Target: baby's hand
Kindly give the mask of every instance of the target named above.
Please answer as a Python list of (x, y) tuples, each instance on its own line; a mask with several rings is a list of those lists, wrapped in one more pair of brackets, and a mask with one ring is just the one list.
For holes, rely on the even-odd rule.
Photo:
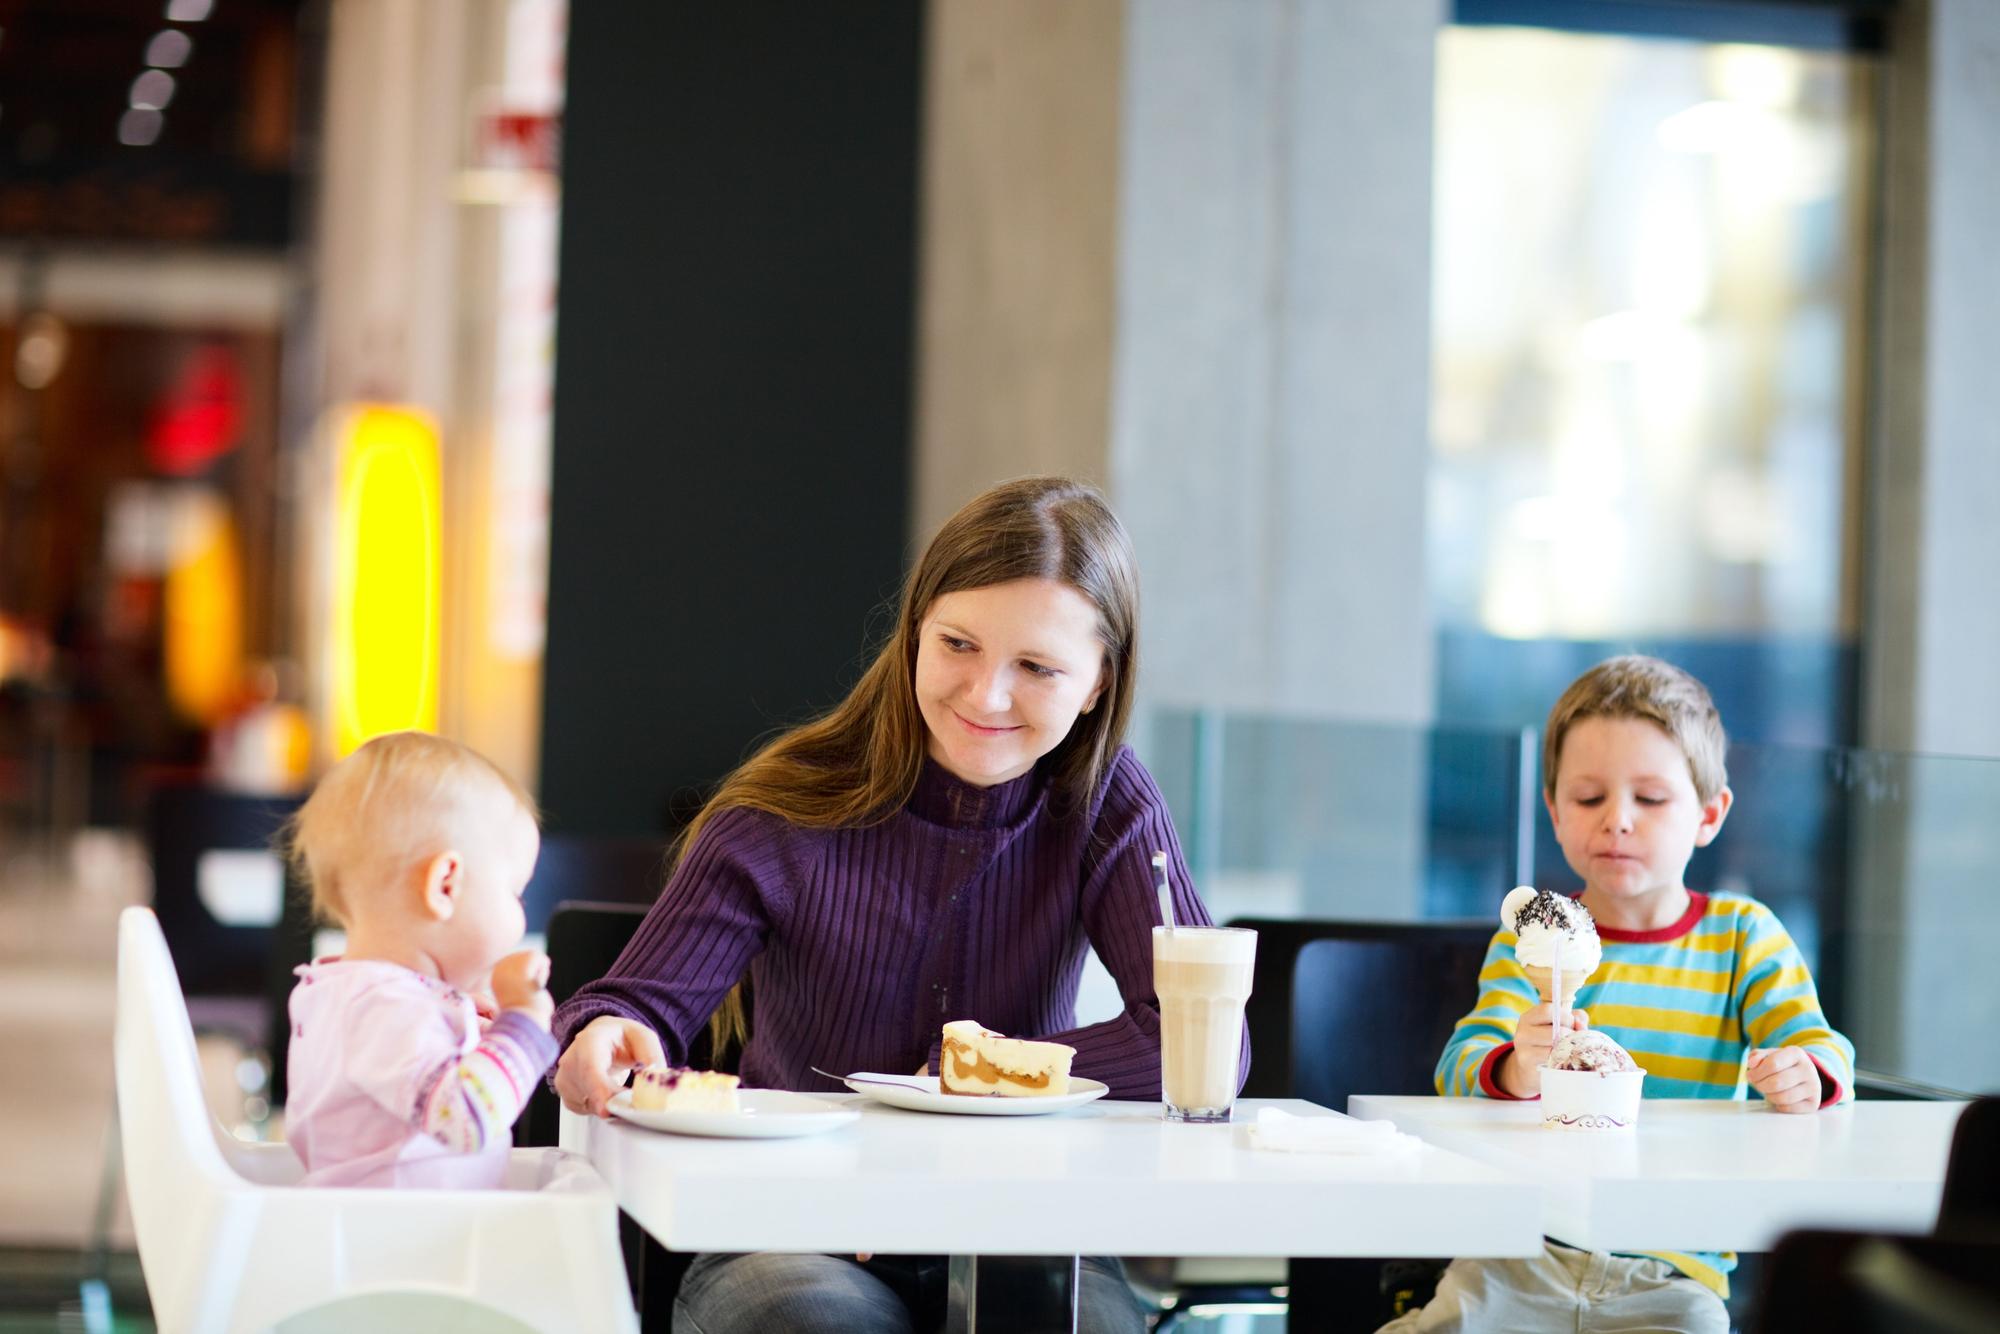
[(554, 1008), (553, 1000), (546, 988), (550, 967), (547, 956), (537, 951), (524, 950), (506, 956), (495, 965), (491, 979), (494, 998), (502, 1010), (524, 1010), (543, 1028), (548, 1028)]
[[(1558, 1035), (1554, 1023), (1554, 1007), (1545, 1001), (1523, 1012), (1516, 1026), (1513, 1051), (1496, 1072), (1498, 1082), (1505, 1091), (1517, 1097), (1534, 1097), (1540, 1094), (1540, 1071), (1546, 1064)], [(1569, 1013), (1569, 1029), (1579, 1032), (1588, 1028), (1588, 1012), (1572, 1008)]]
[(1750, 1083), (1776, 1111), (1794, 1113), (1815, 1112), (1820, 1105), (1822, 1090), (1818, 1068), (1804, 1050), (1794, 1047), (1770, 1049), (1751, 1049), (1748, 1057), (1747, 1072)]

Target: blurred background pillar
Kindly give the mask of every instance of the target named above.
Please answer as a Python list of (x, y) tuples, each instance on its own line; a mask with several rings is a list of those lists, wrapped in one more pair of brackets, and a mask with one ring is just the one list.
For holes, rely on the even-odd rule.
[(571, 12), (565, 118), (547, 663), (542, 719), (542, 795), (551, 827), (574, 833), (640, 833), (678, 823), (763, 733), (832, 705), (855, 677), (900, 575), (909, 515), (923, 5), (900, 0), (872, 5), (577, 4)]
[(1123, 0), (932, 0), (926, 55), (914, 541), (919, 546), (962, 504), (996, 481), (1031, 473), (1062, 473), (1107, 486), (1118, 243), (1119, 125), (1125, 21)]
[[(1111, 473), (1115, 500), (1134, 536), (1145, 577), (1143, 698), (1156, 705), (1392, 724), (1370, 737), (1365, 759), (1330, 775), (1318, 771), (1297, 731), (1265, 730), (1269, 742), (1223, 754), (1219, 726), (1198, 747), (1212, 790), (1286, 793), (1293, 800), (1244, 803), (1224, 836), (1200, 839), (1198, 872), (1227, 899), (1216, 872), (1279, 837), (1285, 810), (1308, 807), (1327, 838), (1365, 850), (1381, 917), (1413, 912), (1422, 887), (1430, 780), (1426, 734), (1433, 698), (1433, 640), (1425, 567), (1425, 484), (1428, 465), (1433, 75), (1443, 0), (1265, 0), (1222, 6), (1191, 0), (1148, 0), (1127, 9)], [(1277, 882), (1240, 889), (1290, 902), (1294, 889)]]
[(552, 147), (562, 99), (563, 0), (331, 0), (326, 9), (328, 32), (313, 292), (318, 355), (304, 379), (323, 418), (301, 485), (309, 529), (299, 573), (308, 650), (316, 663), (323, 752), (335, 736), (325, 686), (331, 681), (335, 436), (359, 404), (387, 404), (411, 410), (438, 424), (442, 517), (437, 729), (484, 752), (531, 785), (539, 765), (557, 196)]
[[(2000, 205), (2000, 80), (2000, 7), (1983, 0), (1906, 0), (1893, 11), (1888, 80), (1877, 421), (1870, 464), (1869, 604), (1863, 684), (1863, 744), (1873, 749), (2000, 757), (2000, 695), (1992, 683), (2000, 656), (2000, 380), (1993, 375), (1994, 318), (2000, 307), (2000, 265), (1993, 259)], [(1854, 953), (1848, 1024), (1865, 1066), (1889, 1070), (1950, 1068), (1955, 1040), (1935, 1021), (1938, 1013), (1959, 1012), (1975, 1023), (2000, 1016), (1989, 984), (1991, 961), (1968, 905), (1991, 904), (1991, 871), (1975, 832), (1992, 826), (1991, 794), (1948, 762), (1857, 757), (1868, 770), (1853, 775)], [(1917, 982), (1930, 985), (1925, 1007), (1909, 1003)]]
[(1992, 687), (1992, 664), (2000, 658), (2000, 522), (2000, 419), (1992, 370), (1995, 312), (2000, 310), (2000, 264), (1994, 263), (1995, 218), (2000, 216), (2000, 82), (2000, 6), (1985, 0), (1905, 0), (1894, 11), (1887, 120), (1879, 424), (1873, 460), (1872, 567), (1863, 742), (1872, 747), (2000, 757), (2000, 695)]

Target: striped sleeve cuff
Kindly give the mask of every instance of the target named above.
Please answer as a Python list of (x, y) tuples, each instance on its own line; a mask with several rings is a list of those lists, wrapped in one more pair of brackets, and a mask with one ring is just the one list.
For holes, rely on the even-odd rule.
[(1477, 1078), (1479, 1092), (1490, 1098), (1508, 1101), (1533, 1100), (1519, 1098), (1501, 1088), (1497, 1081), (1497, 1065), (1508, 1057), (1515, 1047), (1511, 1040), (1495, 1046), (1482, 1061), (1478, 1069)]
[(1821, 1085), (1820, 1108), (1835, 1106), (1850, 1097), (1851, 1091), (1831, 1070), (1828, 1062), (1815, 1052), (1808, 1051), (1807, 1056), (1811, 1059), (1819, 1074)]

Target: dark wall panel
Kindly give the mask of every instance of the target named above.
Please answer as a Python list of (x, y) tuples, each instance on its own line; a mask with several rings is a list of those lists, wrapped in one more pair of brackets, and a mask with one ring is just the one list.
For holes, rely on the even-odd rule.
[(860, 5), (591, 3), (570, 8), (542, 782), (551, 827), (572, 832), (638, 832), (668, 825), (667, 810), (724, 775), (760, 735), (831, 704), (852, 681), (902, 569), (908, 515), (922, 6), (915, 0)]

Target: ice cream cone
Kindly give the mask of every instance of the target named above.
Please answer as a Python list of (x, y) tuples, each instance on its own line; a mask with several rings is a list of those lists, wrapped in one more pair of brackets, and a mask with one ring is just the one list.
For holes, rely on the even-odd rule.
[[(1523, 963), (1525, 972), (1545, 1002), (1553, 1000), (1555, 985), (1554, 970), (1547, 967)], [(1588, 978), (1592, 970), (1563, 969), (1563, 993), (1566, 1004), (1573, 1007), (1578, 990)]]

